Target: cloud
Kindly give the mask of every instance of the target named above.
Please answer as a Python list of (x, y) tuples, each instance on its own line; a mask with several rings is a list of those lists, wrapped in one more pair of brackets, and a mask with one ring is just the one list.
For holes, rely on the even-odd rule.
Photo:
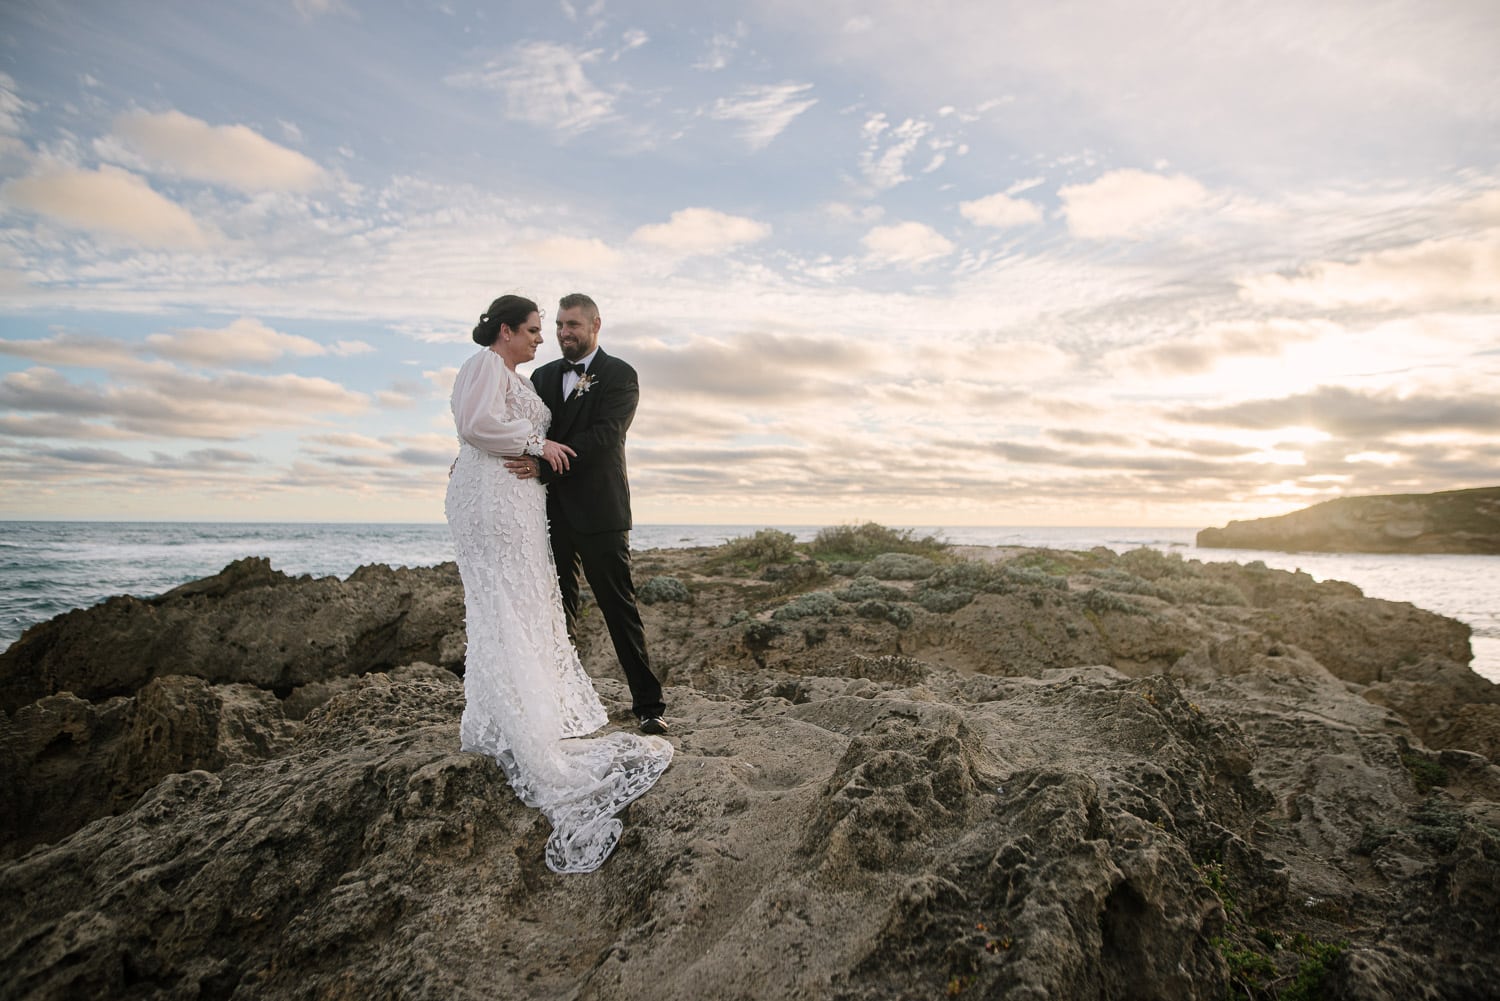
[(1110, 171), (1091, 183), (1061, 187), (1058, 192), (1069, 229), (1074, 235), (1087, 239), (1133, 238), (1141, 236), (1172, 218), (1203, 204), (1207, 198), (1207, 192), (1198, 182), (1184, 175), (1165, 176), (1132, 169)]
[(831, 218), (841, 223), (871, 224), (883, 217), (885, 211), (883, 207), (876, 205), (853, 205), (841, 202), (831, 202), (823, 205), (823, 211)]
[(380, 439), (361, 434), (345, 432), (337, 432), (304, 436), (302, 441), (331, 447), (376, 450), (384, 450), (389, 446)]
[(241, 317), (222, 329), (190, 328), (178, 330), (168, 334), (151, 334), (144, 340), (147, 348), (159, 356), (202, 365), (219, 366), (237, 363), (265, 364), (288, 354), (303, 356), (315, 356), (327, 354), (327, 348), (308, 338), (279, 332), (253, 319)]
[(214, 126), (174, 110), (158, 114), (134, 113), (120, 116), (114, 121), (113, 135), (147, 158), (152, 164), (179, 176), (249, 191), (309, 191), (325, 181), (323, 169), (306, 156), (270, 141), (245, 125)]
[(1364, 254), (1351, 263), (1332, 261), (1314, 262), (1290, 277), (1274, 274), (1251, 277), (1240, 282), (1244, 297), (1257, 302), (1295, 302), (1326, 308), (1345, 306), (1385, 307), (1389, 306), (1432, 307), (1470, 303), (1500, 303), (1500, 228), (1479, 236), (1430, 239), (1416, 244)]
[(1463, 213), (1475, 221), (1485, 225), (1494, 226), (1500, 226), (1500, 188), (1480, 193), (1462, 206)]
[(742, 89), (732, 98), (721, 98), (715, 104), (710, 116), (719, 120), (743, 122), (739, 133), (753, 152), (763, 149), (787, 128), (795, 118), (815, 105), (818, 100), (803, 96), (812, 89), (812, 84), (788, 83), (776, 85), (751, 86)]
[(540, 263), (551, 266), (588, 271), (613, 270), (620, 262), (620, 253), (598, 238), (558, 237), (549, 237), (524, 243), (522, 248)]
[(694, 337), (685, 344), (644, 343), (632, 347), (631, 360), (641, 373), (643, 383), (654, 392), (771, 403), (794, 403), (823, 398), (856, 377), (876, 376), (878, 355), (868, 345), (839, 338), (762, 331), (723, 338)]
[(622, 55), (648, 44), (650, 38), (648, 33), (640, 29), (628, 29), (622, 34), (620, 47), (611, 58), (612, 61), (618, 60)]
[(882, 112), (868, 118), (861, 130), (866, 144), (859, 158), (861, 171), (868, 182), (878, 191), (888, 190), (910, 179), (904, 162), (931, 131), (931, 125), (920, 120), (907, 118), (900, 125), (892, 126)]
[(34, 368), (0, 377), (0, 407), (66, 419), (105, 420), (121, 431), (141, 436), (228, 439), (246, 438), (266, 428), (288, 427), (309, 423), (320, 414), (358, 414), (368, 409), (368, 398), (327, 380), (294, 375), (254, 376), (237, 372), (208, 376), (191, 374), (165, 366), (144, 370), (127, 379), (104, 384), (71, 382), (52, 369)]
[(6, 414), (0, 416), (0, 436), (15, 438), (78, 439), (95, 441), (107, 439), (126, 439), (138, 436), (103, 423), (53, 415), (29, 416)]
[(715, 32), (710, 41), (708, 51), (696, 62), (692, 64), (692, 68), (711, 72), (722, 70), (728, 66), (743, 37), (747, 34), (746, 26), (742, 22), (737, 24), (735, 34)]
[(343, 0), (293, 0), (294, 7), (304, 19), (310, 20), (316, 17), (332, 13), (349, 13), (348, 8)]
[(289, 354), (304, 357), (329, 355), (347, 357), (376, 350), (362, 341), (339, 340), (331, 348), (305, 337), (278, 332), (256, 320), (242, 317), (222, 328), (188, 328), (148, 335), (142, 343), (131, 343), (115, 338), (84, 336), (63, 332), (47, 338), (27, 340), (0, 340), (0, 354), (22, 357), (49, 365), (106, 369), (122, 373), (137, 373), (159, 364), (146, 359), (151, 355), (202, 365), (229, 366), (240, 363), (265, 364)]
[(386, 410), (397, 409), (410, 409), (416, 406), (417, 400), (409, 395), (389, 390), (376, 391), (375, 399), (378, 406)]
[(672, 253), (689, 254), (706, 254), (720, 252), (765, 239), (771, 235), (771, 226), (749, 218), (726, 214), (711, 209), (694, 207), (673, 212), (667, 223), (646, 225), (635, 230), (631, 237), (632, 241)]
[(1040, 222), (1043, 217), (1041, 207), (1025, 199), (1015, 199), (1004, 193), (998, 193), (975, 200), (962, 202), (959, 207), (963, 217), (976, 225), (995, 227), (1012, 227)]
[(508, 118), (566, 134), (578, 134), (596, 127), (612, 118), (615, 98), (592, 83), (584, 72), (584, 65), (598, 58), (598, 52), (583, 52), (561, 44), (534, 41), (520, 44), (506, 56), (490, 60), (483, 69), (450, 75), (444, 81), (450, 85), (501, 91), (505, 98), (505, 111)]
[(907, 222), (873, 227), (864, 237), (862, 242), (870, 258), (881, 263), (913, 265), (928, 262), (951, 254), (955, 248), (953, 243), (925, 223)]
[(172, 248), (203, 248), (211, 239), (186, 210), (154, 191), (143, 178), (107, 164), (96, 170), (61, 168), (7, 182), (0, 190), (0, 198), (72, 228), (119, 237), (147, 247)]
[(1322, 386), (1311, 392), (1277, 399), (1254, 400), (1225, 406), (1183, 408), (1170, 415), (1178, 421), (1260, 430), (1308, 427), (1343, 437), (1362, 439), (1429, 431), (1468, 431), (1491, 437), (1500, 423), (1500, 403), (1491, 396), (1444, 396), (1425, 393), (1366, 392), (1341, 386)]
[(0, 340), (0, 354), (22, 357), (48, 365), (114, 369), (139, 364), (137, 353), (133, 347), (117, 339), (79, 335), (63, 332), (47, 338), (26, 340)]
[(1276, 357), (1290, 345), (1307, 342), (1338, 333), (1340, 329), (1332, 323), (1276, 319), (1264, 321), (1234, 321), (1209, 324), (1201, 333), (1122, 349), (1108, 354), (1102, 364), (1106, 370), (1124, 368), (1152, 374), (1187, 375), (1211, 370), (1223, 360), (1232, 357)]
[(15, 80), (7, 74), (0, 72), (0, 136), (8, 136), (19, 135), (23, 129), (23, 116), (26, 111), (35, 110), (33, 106), (21, 98)]

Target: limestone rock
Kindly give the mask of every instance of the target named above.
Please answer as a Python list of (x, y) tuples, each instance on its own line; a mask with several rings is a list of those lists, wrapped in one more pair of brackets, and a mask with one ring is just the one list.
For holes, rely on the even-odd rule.
[[(621, 847), (598, 873), (561, 878), (544, 868), (545, 818), (519, 804), (492, 761), (458, 752), (463, 603), (453, 572), (363, 568), (346, 581), (285, 578), (253, 560), (149, 602), (121, 599), (38, 626), (3, 665), (11, 709), (0, 723), (0, 807), (0, 997), (252, 998), (735, 997), (879, 1001), (923, 997), (1272, 997), (1298, 979), (1326, 997), (1460, 999), (1481, 996), (1500, 975), (1500, 699), (1495, 686), (1469, 671), (1467, 629), (1404, 604), (1367, 600), (1353, 586), (1253, 566), (1205, 565), (1152, 553), (993, 551), (985, 565), (941, 561), (928, 576), (880, 580), (809, 571), (776, 578), (702, 550), (648, 554), (649, 573), (678, 580), (693, 598), (643, 607), (652, 657), (666, 680), (676, 758), (659, 785), (627, 810)], [(629, 721), (629, 706), (600, 616), (585, 612), (579, 645), (614, 720)]]

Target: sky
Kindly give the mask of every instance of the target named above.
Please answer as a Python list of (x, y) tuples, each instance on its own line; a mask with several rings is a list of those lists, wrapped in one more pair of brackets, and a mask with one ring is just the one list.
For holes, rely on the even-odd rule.
[(602, 308), (601, 346), (636, 366), (643, 394), (627, 447), (636, 519), (640, 523), (1205, 526), (1287, 512), (1333, 496), (1455, 489), (1500, 484), (1500, 3), (1489, 0), (1199, 0), (695, 2), (376, 0), (14, 0), (0, 7), (0, 519), (440, 522), (447, 467), (457, 451), (447, 396), (488, 301), (511, 291), (539, 301), (549, 335), (537, 363), (559, 356), (550, 328), (559, 296), (583, 290)]

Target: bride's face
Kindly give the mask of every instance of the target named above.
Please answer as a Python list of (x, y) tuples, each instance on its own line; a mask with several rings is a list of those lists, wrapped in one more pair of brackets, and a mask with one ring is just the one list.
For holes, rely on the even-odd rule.
[(502, 327), (502, 352), (516, 365), (532, 360), (543, 340), (540, 317), (538, 312), (532, 312), (521, 326), (517, 328)]

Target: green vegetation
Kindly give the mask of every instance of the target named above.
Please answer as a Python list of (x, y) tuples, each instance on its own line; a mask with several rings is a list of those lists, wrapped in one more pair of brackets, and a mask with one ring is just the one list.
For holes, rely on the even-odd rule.
[(1124, 614), (1137, 615), (1148, 614), (1144, 608), (1112, 592), (1096, 588), (1083, 593), (1080, 599), (1085, 608), (1096, 613), (1116, 612)]
[(1265, 953), (1251, 945), (1239, 945), (1225, 937), (1215, 937), (1209, 941), (1224, 959), (1229, 970), (1230, 986), (1226, 996), (1231, 1001), (1317, 1001), (1326, 997), (1327, 980), (1339, 959), (1348, 951), (1348, 943), (1342, 940), (1331, 942), (1319, 941), (1299, 932), (1289, 935), (1258, 927), (1253, 936), (1256, 943), (1265, 947)]
[(650, 605), (660, 602), (691, 602), (692, 596), (688, 589), (678, 578), (664, 575), (652, 578), (639, 588), (637, 596), (642, 603)]
[(1400, 757), (1403, 765), (1411, 775), (1413, 783), (1418, 793), (1425, 795), (1434, 788), (1445, 786), (1449, 783), (1449, 775), (1446, 768), (1437, 762), (1431, 760), (1407, 746), (1401, 752)]
[(918, 537), (909, 529), (892, 529), (872, 522), (856, 526), (834, 526), (821, 529), (807, 548), (810, 553), (822, 560), (829, 561), (867, 560), (885, 553), (906, 553), (922, 556), (934, 557), (944, 554), (948, 544), (933, 536)]
[(1219, 899), (1226, 912), (1234, 912), (1237, 906), (1237, 901), (1226, 876), (1222, 863), (1216, 862), (1207, 862), (1196, 865), (1200, 876), (1205, 884), (1212, 890)]
[(869, 600), (898, 601), (907, 600), (908, 596), (900, 588), (884, 584), (872, 577), (861, 576), (856, 578), (847, 586), (833, 593), (843, 602), (857, 603)]
[(787, 562), (796, 558), (797, 552), (795, 537), (790, 533), (770, 528), (758, 530), (753, 536), (735, 538), (725, 544), (725, 559), (750, 568), (757, 568), (767, 564)]
[(1335, 961), (1347, 951), (1348, 942), (1319, 942), (1297, 932), (1292, 938), (1291, 946), (1301, 957), (1295, 979), (1291, 986), (1280, 994), (1280, 1001), (1314, 1001), (1324, 996), (1323, 990), (1325, 982)]
[(833, 594), (825, 591), (805, 593), (798, 596), (772, 613), (772, 618), (776, 620), (815, 618), (826, 620), (845, 612), (844, 604)]
[(877, 556), (864, 565), (864, 573), (879, 580), (922, 580), (930, 577), (938, 570), (938, 565), (933, 561), (925, 557), (909, 553), (887, 552)]
[(976, 596), (976, 591), (960, 588), (933, 588), (921, 590), (916, 597), (917, 602), (928, 611), (941, 614), (954, 612), (970, 604)]

